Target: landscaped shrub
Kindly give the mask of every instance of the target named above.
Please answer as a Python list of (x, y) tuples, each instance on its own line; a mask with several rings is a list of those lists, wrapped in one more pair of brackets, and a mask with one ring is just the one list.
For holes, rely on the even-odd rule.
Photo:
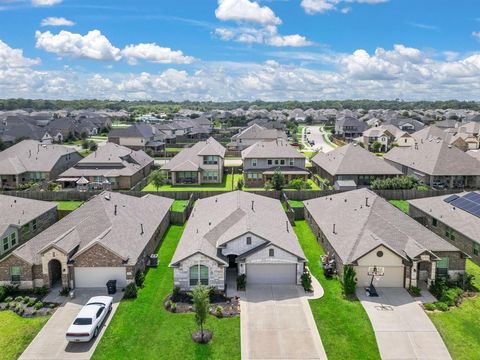
[(34, 306), (35, 302), (36, 304), (36, 299), (34, 298), (30, 298), (27, 304), (28, 307), (30, 307)]
[(38, 287), (34, 288), (33, 293), (38, 296), (40, 297), (44, 297), (49, 291), (48, 287), (46, 286), (41, 286), (43, 287)]
[(409, 291), (411, 295), (416, 297), (421, 296), (421, 292), (419, 288), (414, 286), (411, 286), (409, 289)]
[(311, 291), (313, 290), (312, 285), (312, 280), (310, 272), (306, 268), (301, 277), (301, 284), (305, 291)]
[(237, 277), (237, 290), (245, 290), (246, 286), (246, 274), (242, 274)]
[(175, 287), (174, 288), (172, 294), (173, 297), (177, 297), (179, 296), (181, 292), (181, 288), (177, 286)]
[(126, 286), (124, 294), (124, 299), (133, 299), (137, 298), (138, 292), (138, 291), (137, 287), (135, 283), (131, 283)]
[(68, 296), (71, 289), (68, 287), (63, 287), (59, 292), (60, 296)]
[(145, 279), (145, 275), (143, 271), (138, 270), (135, 275), (135, 283), (137, 286), (138, 287), (143, 287)]
[(22, 301), (25, 305), (26, 304), (30, 301), (30, 298), (27, 296), (25, 296)]
[(356, 273), (353, 267), (351, 267), (346, 265), (344, 266), (343, 279), (343, 290), (345, 295), (347, 296), (355, 294), (356, 286), (356, 281), (355, 279)]
[(7, 296), (7, 291), (5, 287), (1, 286), (0, 287), (0, 302), (3, 302)]
[(438, 299), (440, 299), (445, 291), (448, 289), (446, 279), (440, 278), (438, 278), (434, 280), (430, 286), (429, 291)]
[(238, 180), (236, 186), (237, 190), (242, 190), (244, 186), (244, 181), (242, 178)]
[(310, 183), (302, 179), (294, 179), (290, 181), (286, 187), (286, 188), (290, 189), (301, 190), (307, 189), (311, 189), (312, 187)]
[(9, 296), (4, 299), (6, 303), (9, 303), (13, 301), (13, 298), (10, 296)]
[(280, 191), (284, 188), (285, 184), (285, 178), (283, 174), (281, 172), (279, 168), (277, 168), (272, 176), (271, 181), (272, 186), (274, 190)]
[(374, 190), (393, 190), (406, 189), (404, 190), (412, 189), (419, 183), (415, 178), (408, 176), (402, 176), (400, 177), (396, 177), (384, 179), (378, 179), (374, 180), (371, 184), (371, 188)]
[(449, 307), (448, 304), (439, 301), (439, 302), (434, 303), (436, 309), (440, 311), (448, 311)]
[(215, 309), (215, 313), (218, 318), (222, 318), (224, 314), (223, 315), (223, 310), (224, 310), (222, 306), (217, 306)]
[(458, 304), (461, 300), (461, 296), (463, 295), (463, 290), (460, 288), (449, 288), (444, 292), (439, 300), (444, 303), (445, 303), (449, 306), (453, 306), (458, 305)]
[(171, 302), (170, 309), (171, 311), (175, 313), (177, 310), (177, 304), (175, 302)]
[(23, 301), (23, 297), (21, 296), (17, 296), (15, 299), (16, 302), (22, 302)]
[(423, 304), (423, 305), (425, 309), (425, 310), (432, 311), (436, 310), (436, 305), (433, 303), (427, 303)]
[(39, 301), (34, 304), (34, 309), (38, 310), (42, 308), (44, 306), (43, 302)]

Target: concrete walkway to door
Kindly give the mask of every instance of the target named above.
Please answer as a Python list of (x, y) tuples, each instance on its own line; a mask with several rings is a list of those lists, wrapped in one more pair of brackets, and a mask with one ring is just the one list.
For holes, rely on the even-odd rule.
[(363, 288), (357, 288), (357, 295), (368, 315), (372, 324), (382, 360), (411, 360), (415, 359), (450, 360), (451, 357), (439, 333), (422, 308), (419, 302), (412, 298), (404, 288), (377, 288), (380, 297), (367, 297)]
[(241, 337), (242, 359), (327, 359), (307, 298), (299, 287), (294, 285), (247, 285), (245, 299), (241, 299)]

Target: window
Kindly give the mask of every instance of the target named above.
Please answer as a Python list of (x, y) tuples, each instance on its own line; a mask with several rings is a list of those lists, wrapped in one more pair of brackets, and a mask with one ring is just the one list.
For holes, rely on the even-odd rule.
[(269, 257), (274, 257), (274, 249), (269, 249)]
[(105, 308), (103, 307), (102, 307), (97, 311), (96, 316), (96, 318), (99, 318), (103, 312)]
[(383, 257), (384, 254), (383, 251), (377, 251), (376, 255), (378, 256), (376, 257)]
[(246, 243), (247, 245), (251, 245), (252, 241), (251, 237), (247, 237), (246, 239)]
[(280, 160), (280, 165), (285, 165), (285, 160), (283, 159)]
[(294, 159), (289, 159), (289, 166), (294, 166)]
[(11, 282), (17, 283), (20, 282), (21, 278), (21, 268), (17, 266), (15, 266), (10, 268), (10, 274)]
[(480, 247), (480, 245), (476, 243), (474, 243), (473, 246), (473, 254), (477, 256), (479, 255)]
[(268, 165), (272, 165), (272, 160), (270, 159), (268, 159), (267, 162)]
[(438, 275), (447, 275), (448, 273), (449, 262), (449, 258), (447, 257), (441, 257), (439, 261), (437, 261), (437, 265), (436, 266)]
[(214, 181), (218, 180), (218, 172), (216, 171), (204, 171), (203, 174), (203, 180), (208, 181)]
[(432, 221), (432, 226), (437, 227), (438, 224), (437, 219), (433, 218)]
[(451, 228), (447, 227), (445, 231), (445, 236), (451, 240), (453, 241), (455, 240), (455, 236), (454, 232)]
[(195, 265), (190, 268), (190, 286), (195, 286), (199, 284), (206, 285), (208, 285), (208, 273), (209, 271), (207, 266), (201, 265)]
[(8, 237), (4, 237), (6, 238), (3, 238), (3, 251), (7, 251), (9, 248), (9, 241)]
[(35, 218), (32, 222), (32, 226), (34, 232), (35, 231), (37, 230), (37, 221)]
[(23, 227), (23, 231), (26, 235), (27, 234), (30, 232), (30, 224), (28, 223), (24, 225)]
[(11, 247), (15, 246), (17, 243), (17, 235), (14, 231), (14, 233), (12, 233), (10, 237), (11, 243)]
[(257, 159), (253, 159), (251, 160), (252, 162), (252, 166), (256, 167), (257, 165)]
[(279, 160), (277, 159), (275, 159), (274, 162), (275, 165), (278, 165), (279, 164)]
[(203, 164), (212, 165), (218, 164), (218, 157), (216, 156), (211, 155), (207, 156), (204, 156), (203, 159)]

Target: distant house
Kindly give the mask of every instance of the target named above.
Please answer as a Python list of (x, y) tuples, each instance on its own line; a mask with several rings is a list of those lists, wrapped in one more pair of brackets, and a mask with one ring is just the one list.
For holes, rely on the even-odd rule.
[(25, 140), (12, 146), (0, 153), (0, 188), (14, 189), (25, 183), (34, 182), (50, 181), (55, 179), (61, 173), (75, 164), (83, 158), (75, 149), (56, 144), (48, 145), (32, 140)]
[(4, 195), (0, 195), (0, 258), (7, 254), (12, 250), (30, 239), (34, 236), (55, 223), (57, 219), (57, 207), (56, 203), (40, 201), (17, 197)]
[(381, 144), (380, 151), (385, 152), (389, 150), (393, 145), (400, 146), (413, 146), (415, 142), (411, 135), (406, 132), (399, 129), (393, 125), (386, 124), (388, 125), (382, 125), (375, 127), (370, 128), (363, 132), (363, 134), (361, 138), (361, 142), (365, 145), (365, 148), (370, 149), (375, 142), (379, 142)]
[(245, 185), (251, 187), (263, 187), (264, 183), (270, 180), (277, 169), (284, 175), (286, 182), (289, 182), (294, 179), (299, 178), (307, 180), (309, 173), (306, 169), (305, 164), (306, 160), (304, 155), (299, 152), (296, 148), (292, 146), (284, 139), (272, 141), (261, 141), (254, 144), (242, 151), (243, 168)]
[(454, 146), (448, 144), (444, 141), (431, 138), (428, 140), (421, 140), (416, 142), (415, 146), (402, 148), (396, 147), (385, 154), (384, 159), (401, 171), (404, 175), (413, 176), (422, 183), (426, 184), (433, 187), (447, 187), (451, 188), (468, 187), (478, 187), (480, 184), (480, 162)]
[(151, 151), (152, 153), (157, 154), (163, 150), (168, 139), (175, 138), (173, 135), (168, 136), (156, 127), (153, 125), (146, 123), (137, 123), (126, 128), (116, 128), (110, 131), (108, 135), (108, 141), (119, 145), (127, 147), (133, 150), (138, 150)]
[(60, 174), (57, 181), (63, 183), (65, 187), (77, 187), (81, 189), (130, 189), (143, 179), (149, 175), (155, 160), (141, 150), (135, 151), (120, 145), (108, 143), (100, 147), (95, 151), (80, 161), (74, 166)]
[(396, 118), (391, 118), (385, 121), (386, 124), (390, 124), (395, 126), (401, 130), (411, 134), (424, 128), (425, 124), (420, 121), (413, 119), (408, 118), (394, 117)]
[(198, 184), (213, 183), (223, 183), (223, 174), (224, 160), (226, 149), (212, 137), (204, 141), (197, 142), (193, 147), (184, 149), (169, 161), (162, 169), (168, 171), (168, 178), (172, 185)]
[(173, 269), (175, 286), (185, 290), (193, 289), (198, 283), (224, 291), (229, 277), (234, 280), (229, 286), (235, 286), (237, 275), (246, 274), (247, 284), (300, 284), (300, 279), (304, 270), (305, 256), (280, 202), (275, 199), (246, 192), (235, 191), (220, 195), (197, 200), (191, 215), (170, 264)]
[[(334, 261), (336, 269), (342, 277), (344, 265), (352, 267), (356, 273), (357, 287), (368, 286), (372, 280), (375, 287), (426, 287), (434, 281), (438, 275), (449, 275), (453, 278), (465, 272), (466, 255), (455, 246), (433, 233), (373, 192), (367, 189), (356, 190), (305, 201), (305, 216), (318, 240), (326, 250), (329, 259)], [(372, 277), (373, 268), (383, 269), (384, 275)]]
[(271, 141), (279, 139), (287, 140), (287, 136), (284, 131), (277, 129), (268, 129), (256, 124), (254, 124), (236, 134), (231, 138), (231, 142), (227, 144), (227, 148), (231, 150), (243, 150), (252, 145), (260, 141)]
[(401, 171), (395, 168), (374, 154), (355, 144), (350, 144), (337, 148), (327, 153), (318, 153), (311, 161), (314, 168), (314, 172), (323, 178), (329, 180), (330, 183), (338, 187), (338, 182), (347, 181), (353, 181), (356, 186), (368, 186), (376, 179), (383, 179), (402, 175)]
[(369, 127), (365, 123), (353, 117), (349, 116), (342, 116), (336, 120), (335, 125), (335, 136), (345, 139), (347, 141), (351, 141), (356, 138), (360, 137), (363, 133)]
[(480, 265), (480, 193), (476, 192), (466, 192), (453, 195), (448, 195), (411, 200), (409, 200), (409, 215), (449, 242), (470, 256), (473, 261)]
[[(434, 125), (431, 125), (420, 130), (412, 134), (412, 137), (418, 142), (429, 140), (440, 140), (444, 141), (448, 144), (454, 146), (462, 151), (467, 151), (469, 148), (470, 136), (464, 133), (463, 134), (457, 133), (457, 131), (453, 129), (443, 129), (439, 128)], [(472, 150), (478, 147), (472, 146)], [(475, 139), (477, 144), (478, 146), (478, 139)]]
[(144, 270), (149, 256), (154, 252), (169, 224), (171, 206), (174, 200), (152, 195), (141, 197), (128, 196), (117, 192), (104, 192), (96, 196), (68, 215), (11, 252), (0, 261), (0, 284), (9, 284), (13, 282), (23, 288), (29, 289), (43, 286), (52, 287), (57, 286), (73, 288), (104, 288), (108, 280), (117, 280), (117, 286), (121, 289), (134, 280), (136, 272)]
[(54, 140), (47, 129), (44, 128), (37, 125), (37, 121), (27, 116), (7, 116), (5, 120), (0, 121), (0, 139), (6, 144), (10, 146), (21, 140), (26, 139), (35, 140), (45, 144), (51, 144)]

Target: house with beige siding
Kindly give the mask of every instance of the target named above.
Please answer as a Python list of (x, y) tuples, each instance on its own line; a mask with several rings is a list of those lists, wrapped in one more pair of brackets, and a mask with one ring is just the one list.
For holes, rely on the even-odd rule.
[(11, 252), (0, 260), (0, 284), (17, 284), (22, 288), (48, 287), (93, 288), (105, 287), (107, 280), (116, 280), (120, 289), (133, 281), (137, 271), (144, 269), (149, 255), (154, 253), (170, 221), (170, 210), (173, 200), (153, 195), (134, 197), (115, 192), (104, 192), (96, 196), (68, 215)]
[(200, 284), (211, 286), (222, 291), (226, 289), (227, 277), (233, 280), (230, 284), (234, 284), (237, 275), (246, 274), (247, 284), (299, 284), (304, 268), (305, 256), (279, 200), (240, 191), (235, 191), (199, 200), (196, 203), (170, 264), (174, 273), (174, 285), (186, 291)]
[(287, 134), (282, 130), (274, 128), (266, 128), (255, 123), (250, 126), (242, 130), (238, 133), (232, 136), (231, 142), (227, 144), (227, 149), (232, 150), (241, 151), (256, 143), (260, 141), (274, 141), (278, 139), (282, 139), (287, 140)]
[(344, 265), (353, 267), (356, 273), (357, 286), (361, 287), (369, 285), (372, 280), (371, 272), (373, 268), (383, 268), (384, 276), (373, 277), (373, 285), (380, 287), (403, 287), (408, 288), (412, 286), (426, 288), (436, 277), (449, 275), (453, 278), (465, 272), (465, 264), (467, 255), (458, 248), (426, 228), (382, 198), (368, 189), (360, 189), (305, 201), (305, 216), (318, 240), (327, 251), (329, 259), (333, 259), (338, 272), (342, 277)]

